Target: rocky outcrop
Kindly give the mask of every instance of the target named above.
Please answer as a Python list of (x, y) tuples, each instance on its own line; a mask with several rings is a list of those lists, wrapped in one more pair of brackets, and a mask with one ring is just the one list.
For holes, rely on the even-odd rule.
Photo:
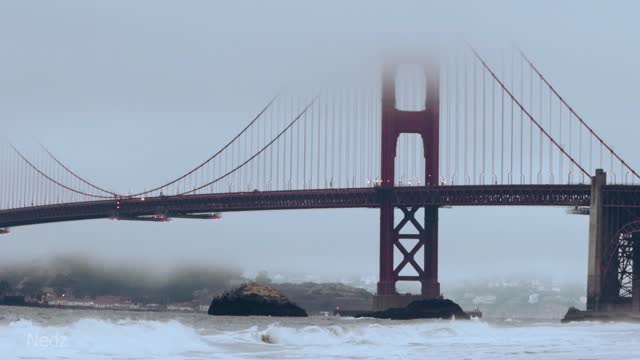
[(25, 306), (28, 304), (27, 303), (24, 296), (20, 295), (6, 295), (4, 296), (0, 296), (0, 305), (11, 306)]
[(308, 316), (305, 310), (289, 301), (287, 297), (280, 291), (272, 287), (255, 283), (249, 283), (243, 285), (237, 289), (233, 290), (213, 299), (208, 311), (208, 315), (225, 316), (266, 316), (289, 317), (306, 317)]
[(613, 321), (640, 322), (640, 314), (629, 312), (604, 312), (586, 311), (580, 310), (572, 306), (562, 320), (562, 323), (566, 323), (582, 321), (604, 321), (608, 322)]
[(576, 321), (583, 321), (594, 320), (592, 312), (582, 311), (574, 307), (570, 307), (567, 313), (562, 320), (562, 323), (566, 323)]
[(403, 308), (394, 308), (382, 311), (365, 313), (357, 315), (358, 318), (366, 317), (382, 319), (401, 320), (424, 319), (449, 319), (453, 318), (466, 320), (471, 319), (469, 315), (463, 311), (461, 307), (453, 301), (445, 299), (431, 299), (427, 300), (421, 300), (415, 301)]

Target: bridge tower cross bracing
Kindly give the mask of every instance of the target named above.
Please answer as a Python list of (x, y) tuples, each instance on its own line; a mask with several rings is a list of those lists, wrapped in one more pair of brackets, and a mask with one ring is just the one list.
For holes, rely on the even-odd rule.
[[(418, 134), (423, 142), (423, 153), (425, 164), (425, 186), (439, 186), (439, 66), (433, 63), (421, 65), (425, 73), (426, 96), (424, 109), (417, 111), (398, 110), (396, 95), (396, 82), (399, 64), (386, 64), (383, 69), (382, 81), (381, 180), (379, 187), (383, 199), (380, 208), (380, 271), (374, 308), (381, 309), (403, 306), (417, 298), (435, 298), (440, 296), (440, 285), (438, 281), (438, 207), (432, 206), (424, 207), (424, 217), (417, 216), (419, 207), (394, 207), (391, 194), (395, 184), (395, 162), (400, 134)], [(398, 293), (396, 287), (397, 281), (416, 281), (421, 283), (421, 294), (417, 296), (405, 296)], [(396, 208), (401, 210), (403, 218), (396, 226), (395, 219)], [(415, 275), (400, 275), (405, 267), (413, 268)], [(394, 257), (395, 248), (399, 250), (403, 258), (396, 264)], [(419, 252), (423, 252), (423, 264), (417, 262)]]

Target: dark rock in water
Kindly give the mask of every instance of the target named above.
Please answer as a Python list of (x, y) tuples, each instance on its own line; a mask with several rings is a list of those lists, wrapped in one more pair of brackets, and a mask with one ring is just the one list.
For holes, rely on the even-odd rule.
[(208, 315), (227, 316), (267, 316), (290, 317), (306, 317), (308, 316), (305, 310), (292, 303), (279, 291), (272, 287), (255, 283), (248, 283), (237, 289), (233, 290), (213, 299), (208, 311)]
[(580, 310), (574, 307), (570, 307), (567, 313), (561, 321), (563, 322), (561, 323), (566, 323), (576, 321), (586, 321), (591, 320), (590, 318), (594, 315), (589, 312)]
[(27, 304), (24, 296), (20, 295), (6, 295), (2, 297), (0, 297), (0, 304), (8, 306), (24, 306)]
[(568, 311), (564, 318), (562, 319), (562, 323), (566, 323), (582, 321), (611, 321), (640, 322), (640, 314), (629, 312), (606, 312), (586, 311), (580, 310), (574, 307), (570, 307)]
[(368, 317), (382, 319), (401, 320), (424, 319), (450, 319), (455, 317), (455, 319), (469, 320), (470, 316), (462, 310), (460, 306), (451, 300), (445, 299), (430, 299), (428, 300), (419, 300), (413, 302), (404, 308), (394, 308), (382, 311), (359, 314), (355, 317)]

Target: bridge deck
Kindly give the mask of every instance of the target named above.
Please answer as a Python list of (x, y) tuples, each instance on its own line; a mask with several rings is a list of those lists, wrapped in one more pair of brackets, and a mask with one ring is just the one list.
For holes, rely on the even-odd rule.
[[(132, 198), (90, 202), (84, 202), (20, 208), (0, 211), (0, 227), (10, 227), (68, 221), (120, 217), (124, 218), (162, 214), (174, 215), (210, 212), (301, 209), (356, 208), (377, 208), (385, 194), (392, 197), (394, 205), (399, 206), (552, 206), (583, 207), (590, 205), (590, 185), (504, 185), (417, 187), (401, 187), (385, 190), (379, 188), (333, 189), (294, 191), (252, 192), (180, 196), (176, 197)], [(605, 191), (605, 206), (613, 206), (640, 207), (640, 186), (606, 186)]]

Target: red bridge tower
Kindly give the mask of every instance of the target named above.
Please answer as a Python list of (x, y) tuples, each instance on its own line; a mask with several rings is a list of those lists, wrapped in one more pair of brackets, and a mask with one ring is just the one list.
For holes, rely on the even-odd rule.
[[(379, 309), (404, 306), (417, 298), (434, 298), (440, 296), (440, 285), (438, 281), (438, 207), (425, 207), (423, 216), (418, 217), (420, 207), (395, 207), (390, 191), (395, 185), (395, 161), (399, 135), (406, 133), (419, 134), (423, 142), (425, 165), (425, 186), (439, 186), (439, 66), (432, 64), (424, 65), (426, 90), (425, 109), (418, 111), (406, 111), (398, 110), (396, 100), (396, 81), (398, 70), (398, 64), (384, 66), (382, 84), (382, 117), (381, 178), (380, 191), (383, 197), (380, 212), (380, 271), (374, 308)], [(398, 281), (417, 281), (421, 283), (421, 295), (417, 296), (400, 295), (395, 288)], [(402, 212), (402, 220), (396, 224), (393, 216), (397, 208)], [(412, 275), (400, 275), (408, 265), (414, 270)], [(400, 251), (403, 259), (394, 260), (394, 253), (396, 248)], [(423, 252), (424, 260), (421, 265), (417, 260), (418, 252)]]

